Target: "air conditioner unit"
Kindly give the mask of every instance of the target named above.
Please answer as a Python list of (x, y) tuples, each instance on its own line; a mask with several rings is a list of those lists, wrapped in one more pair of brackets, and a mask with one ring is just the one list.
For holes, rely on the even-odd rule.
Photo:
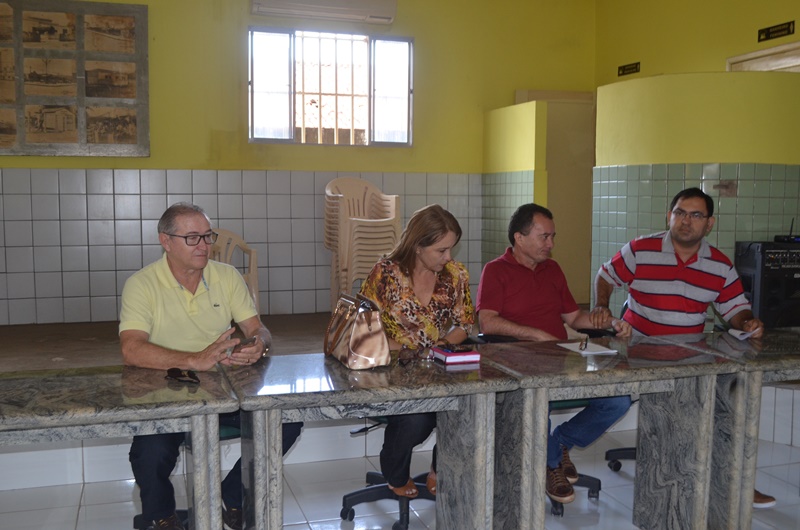
[(397, 5), (397, 0), (252, 0), (252, 14), (280, 17), (298, 17), (310, 19), (319, 19), (377, 24), (391, 24), (396, 13)]

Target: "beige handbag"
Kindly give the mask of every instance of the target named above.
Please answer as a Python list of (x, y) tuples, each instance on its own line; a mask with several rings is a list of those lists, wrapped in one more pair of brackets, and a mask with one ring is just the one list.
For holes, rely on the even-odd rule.
[(327, 355), (332, 355), (349, 368), (355, 370), (367, 369), (390, 364), (391, 360), (388, 342), (380, 318), (380, 310), (372, 301), (360, 295), (357, 298), (346, 294), (341, 294), (326, 330), (324, 340), (324, 350)]

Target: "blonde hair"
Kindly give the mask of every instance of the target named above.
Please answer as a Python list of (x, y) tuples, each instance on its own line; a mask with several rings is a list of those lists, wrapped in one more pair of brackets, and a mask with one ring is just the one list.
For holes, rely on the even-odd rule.
[(460, 240), (462, 233), (461, 227), (455, 217), (448, 211), (437, 204), (431, 204), (417, 211), (411, 217), (401, 235), (400, 241), (388, 256), (389, 259), (397, 263), (402, 273), (409, 277), (413, 274), (416, 261), (416, 254), (417, 248), (431, 246), (444, 237), (449, 232), (456, 234), (456, 244)]

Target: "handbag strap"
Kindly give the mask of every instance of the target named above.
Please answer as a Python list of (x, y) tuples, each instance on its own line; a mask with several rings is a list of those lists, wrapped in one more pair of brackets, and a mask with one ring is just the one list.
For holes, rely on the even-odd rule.
[[(347, 323), (353, 313), (357, 311), (357, 307), (352, 298), (347, 295), (341, 295), (334, 312), (329, 322), (325, 332), (324, 341), (324, 353), (331, 354), (342, 339), (344, 332), (347, 327)], [(334, 323), (337, 324), (333, 337), (332, 343), (329, 340)]]

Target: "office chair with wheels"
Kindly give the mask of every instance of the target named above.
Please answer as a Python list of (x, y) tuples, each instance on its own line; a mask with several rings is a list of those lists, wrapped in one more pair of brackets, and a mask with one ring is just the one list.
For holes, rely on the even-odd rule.
[[(342, 520), (353, 521), (355, 514), (354, 507), (359, 504), (388, 499), (399, 501), (400, 519), (392, 526), (393, 530), (407, 530), (409, 523), (410, 500), (423, 499), (435, 501), (436, 497), (427, 490), (426, 481), (428, 473), (424, 473), (411, 478), (419, 492), (418, 496), (413, 499), (396, 495), (386, 486), (387, 482), (381, 473), (371, 471), (366, 474), (366, 487), (344, 495), (340, 515)], [(366, 433), (387, 423), (386, 417), (371, 417), (372, 424), (352, 431), (350, 435), (357, 435)], [(482, 344), (486, 341), (476, 337), (468, 337), (462, 344)]]
[[(389, 499), (399, 501), (399, 520), (394, 523), (391, 530), (407, 530), (409, 525), (410, 500), (422, 499), (435, 501), (436, 497), (427, 490), (426, 484), (427, 472), (413, 477), (413, 481), (420, 494), (414, 499), (397, 495), (386, 486), (387, 481), (380, 472), (369, 471), (366, 476), (366, 482), (367, 486), (358, 490), (348, 493), (343, 496), (340, 516), (342, 520), (351, 521), (355, 518), (355, 506), (363, 503)], [(351, 431), (351, 435), (362, 434), (386, 424), (388, 420), (384, 417), (370, 418), (374, 424)]]
[[(592, 476), (579, 473), (578, 480), (572, 487), (583, 487), (588, 488), (588, 495), (590, 499), (598, 499), (601, 488), (601, 480)], [(552, 401), (550, 405), (551, 410), (565, 410), (577, 408), (582, 408), (588, 405), (590, 401), (583, 399)], [(480, 333), (477, 337), (477, 342), (483, 343), (518, 342), (516, 338), (510, 336)], [(558, 516), (563, 516), (564, 507), (563, 503), (550, 499), (551, 503), (551, 514)], [(603, 333), (598, 330), (579, 330), (579, 332), (585, 333), (591, 336), (603, 336)]]

